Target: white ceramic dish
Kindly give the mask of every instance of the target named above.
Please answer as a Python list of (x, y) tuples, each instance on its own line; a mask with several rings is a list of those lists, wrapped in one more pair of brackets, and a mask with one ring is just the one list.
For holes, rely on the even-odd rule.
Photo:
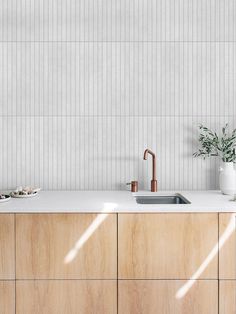
[(31, 193), (33, 194), (28, 194), (24, 195), (14, 194), (13, 192), (11, 193), (11, 197), (16, 198), (30, 198), (35, 196), (39, 194), (38, 193), (37, 191), (35, 192)]
[(0, 203), (6, 202), (10, 200), (11, 198), (11, 196), (9, 195), (5, 195), (6, 198), (4, 199), (0, 199)]

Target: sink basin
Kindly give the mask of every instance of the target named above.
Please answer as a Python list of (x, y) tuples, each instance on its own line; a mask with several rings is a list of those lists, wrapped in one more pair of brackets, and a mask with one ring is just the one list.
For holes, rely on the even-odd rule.
[(173, 195), (136, 195), (135, 198), (137, 203), (140, 204), (190, 204), (190, 202), (184, 197), (180, 194), (175, 194)]

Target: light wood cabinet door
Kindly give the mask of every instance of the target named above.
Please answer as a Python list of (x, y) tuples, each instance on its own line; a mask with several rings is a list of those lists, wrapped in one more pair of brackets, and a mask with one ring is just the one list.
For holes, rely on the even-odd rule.
[(191, 214), (187, 213), (179, 214), (138, 214), (118, 214), (118, 274), (120, 279), (187, 279), (192, 278), (217, 279), (218, 273), (218, 261), (217, 251), (212, 256), (211, 252), (217, 244), (218, 238), (218, 214)]
[(46, 281), (48, 280), (23, 281), (19, 280), (16, 284), (16, 314), (88, 314), (92, 313), (101, 314), (117, 314), (117, 285), (116, 281), (110, 280), (58, 280), (54, 280)]
[(0, 214), (0, 279), (14, 279), (15, 277), (15, 247), (14, 218), (14, 214)]
[(236, 224), (236, 213), (223, 213), (219, 215), (219, 275), (220, 279), (236, 279), (236, 234), (235, 230)]
[(4, 280), (6, 281), (0, 281), (0, 314), (15, 314), (15, 281), (10, 281)]
[(195, 281), (194, 283), (186, 293), (179, 298), (177, 297), (178, 291), (187, 283), (184, 281), (172, 280), (174, 281), (164, 280), (120, 280), (118, 285), (119, 293), (118, 292), (119, 298), (119, 314), (138, 314), (136, 313), (148, 314), (218, 314), (218, 284), (217, 280), (203, 280)]
[(222, 314), (235, 314), (236, 312), (236, 281), (232, 280), (220, 280), (219, 291), (219, 309), (220, 307), (219, 313)]
[(116, 214), (16, 214), (16, 279), (116, 279), (117, 275), (117, 229)]

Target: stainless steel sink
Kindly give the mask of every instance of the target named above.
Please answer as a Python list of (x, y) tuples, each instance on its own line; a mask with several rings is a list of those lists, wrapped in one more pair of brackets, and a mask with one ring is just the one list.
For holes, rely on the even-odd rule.
[(172, 195), (135, 195), (136, 202), (139, 204), (190, 204), (190, 202), (184, 197), (180, 194), (176, 194)]

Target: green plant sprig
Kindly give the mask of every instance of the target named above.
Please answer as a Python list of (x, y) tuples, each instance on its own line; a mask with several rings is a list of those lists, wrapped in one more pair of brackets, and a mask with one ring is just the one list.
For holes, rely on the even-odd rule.
[(205, 160), (207, 157), (216, 156), (220, 157), (224, 162), (236, 162), (236, 156), (235, 152), (236, 144), (236, 128), (230, 133), (228, 129), (228, 123), (222, 129), (222, 135), (218, 137), (217, 133), (202, 125), (199, 126), (200, 132), (199, 139), (200, 147), (197, 152), (192, 155), (195, 157), (203, 157)]

